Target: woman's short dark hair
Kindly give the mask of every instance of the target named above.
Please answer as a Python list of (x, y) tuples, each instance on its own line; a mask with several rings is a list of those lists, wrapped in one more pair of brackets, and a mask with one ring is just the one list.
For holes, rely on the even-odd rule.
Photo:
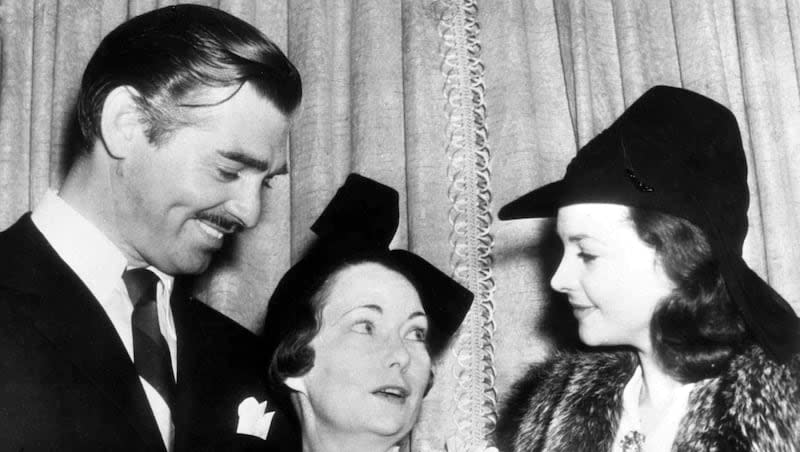
[(682, 382), (692, 382), (718, 375), (734, 354), (750, 341), (743, 319), (728, 294), (726, 285), (705, 234), (697, 227), (687, 220), (667, 214), (650, 210), (630, 208), (630, 216), (639, 237), (656, 250), (666, 274), (676, 286), (672, 293), (657, 306), (650, 323), (651, 339), (655, 353), (663, 369)]
[(185, 4), (163, 8), (140, 15), (120, 25), (104, 38), (90, 60), (84, 73), (77, 102), (77, 117), (80, 128), (81, 149), (88, 153), (100, 135), (100, 120), (105, 99), (112, 90), (120, 86), (130, 86), (138, 92), (136, 100), (146, 122), (148, 140), (157, 145), (171, 132), (188, 124), (180, 114), (180, 107), (193, 107), (220, 104), (231, 97), (212, 104), (200, 105), (184, 104), (187, 97), (204, 87), (239, 87), (250, 81), (259, 94), (269, 100), (287, 116), (296, 109), (302, 96), (301, 79), (297, 70), (276, 45), (253, 26), (223, 11), (205, 6)]

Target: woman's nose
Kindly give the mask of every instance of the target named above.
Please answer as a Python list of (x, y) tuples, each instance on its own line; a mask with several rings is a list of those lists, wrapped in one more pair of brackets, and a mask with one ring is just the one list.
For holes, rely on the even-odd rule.
[(573, 277), (573, 270), (571, 265), (566, 257), (563, 256), (557, 268), (550, 281), (550, 284), (553, 290), (563, 293), (567, 292), (572, 287)]
[(403, 372), (407, 369), (411, 359), (409, 351), (405, 342), (402, 338), (391, 339), (387, 345), (388, 349), (389, 347), (388, 360), (389, 367), (398, 366)]

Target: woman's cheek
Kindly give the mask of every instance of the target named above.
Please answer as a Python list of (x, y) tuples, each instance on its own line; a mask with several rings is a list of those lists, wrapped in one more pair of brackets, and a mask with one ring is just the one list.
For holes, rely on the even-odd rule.
[(413, 383), (415, 386), (415, 391), (423, 395), (428, 385), (428, 381), (431, 377), (432, 362), (426, 349), (413, 359), (410, 371), (413, 372)]

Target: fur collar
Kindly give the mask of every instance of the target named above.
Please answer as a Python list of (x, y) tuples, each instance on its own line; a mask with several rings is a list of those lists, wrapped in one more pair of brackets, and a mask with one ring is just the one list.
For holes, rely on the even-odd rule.
[[(515, 386), (502, 411), (498, 429), (498, 442), (505, 450), (526, 451), (610, 451), (621, 413), (622, 393), (638, 362), (632, 352), (591, 352), (557, 356), (544, 364), (533, 367)], [(800, 356), (787, 365), (780, 365), (768, 358), (760, 348), (753, 347), (734, 358), (720, 376), (699, 382), (690, 395), (688, 412), (683, 419), (673, 447), (674, 451), (800, 451)]]

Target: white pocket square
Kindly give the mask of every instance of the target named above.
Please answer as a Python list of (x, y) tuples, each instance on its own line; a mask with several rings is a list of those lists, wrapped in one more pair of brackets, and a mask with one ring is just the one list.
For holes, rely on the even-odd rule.
[(238, 413), (239, 419), (236, 432), (241, 434), (245, 434), (258, 437), (265, 440), (274, 415), (274, 411), (266, 412), (267, 402), (265, 401), (260, 403), (253, 397), (248, 397), (241, 402), (238, 408)]

